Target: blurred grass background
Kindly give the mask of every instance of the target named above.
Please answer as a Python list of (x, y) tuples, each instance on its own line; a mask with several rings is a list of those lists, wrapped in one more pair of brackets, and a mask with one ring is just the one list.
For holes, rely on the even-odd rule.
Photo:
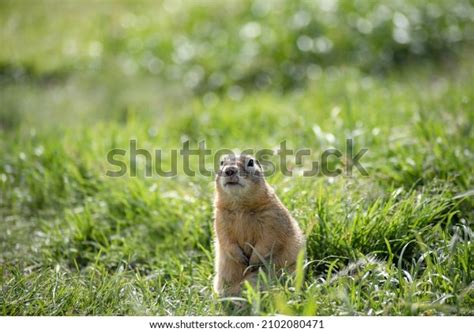
[[(474, 300), (472, 277), (473, 165), (473, 76), (474, 4), (470, 1), (225, 1), (162, 1), (1, 1), (0, 6), (0, 279), (0, 312), (5, 315), (34, 314), (319, 314), (473, 314)], [(237, 308), (212, 296), (212, 177), (145, 178), (107, 178), (106, 153), (113, 148), (129, 149), (129, 139), (137, 139), (139, 147), (149, 150), (179, 148), (185, 139), (194, 144), (204, 139), (209, 148), (273, 148), (286, 139), (290, 148), (312, 148), (315, 156), (330, 146), (344, 150), (345, 138), (353, 138), (357, 148), (366, 147), (370, 150), (362, 160), (370, 177), (312, 178), (273, 176), (268, 180), (308, 234), (307, 263), (295, 279), (305, 276), (303, 284), (290, 277), (261, 281), (268, 284), (263, 292), (245, 291), (242, 298), (248, 305)], [(350, 274), (344, 272), (350, 261), (378, 257)], [(171, 164), (168, 156), (163, 159), (165, 169)]]
[[(84, 113), (100, 114), (106, 119), (123, 117), (127, 108), (149, 109), (156, 114), (163, 105), (163, 98), (169, 95), (176, 97), (193, 94), (210, 103), (225, 95), (238, 100), (250, 91), (270, 89), (280, 93), (303, 88), (307, 82), (317, 80), (324, 69), (334, 72), (343, 67), (355, 67), (368, 74), (378, 75), (415, 63), (448, 62), (458, 55), (465, 45), (472, 43), (474, 33), (472, 24), (473, 8), (469, 1), (390, 1), (386, 3), (342, 1), (274, 1), (227, 1), (222, 4), (211, 1), (184, 3), (172, 1), (157, 2), (87, 1), (83, 4), (72, 1), (2, 1), (2, 49), (0, 53), (0, 69), (4, 103), (16, 93), (24, 95), (25, 102), (38, 104), (60, 118), (64, 116), (63, 108), (68, 108), (75, 118)], [(20, 108), (15, 98), (14, 99), (8, 106)], [(49, 93), (42, 94), (43, 86)]]

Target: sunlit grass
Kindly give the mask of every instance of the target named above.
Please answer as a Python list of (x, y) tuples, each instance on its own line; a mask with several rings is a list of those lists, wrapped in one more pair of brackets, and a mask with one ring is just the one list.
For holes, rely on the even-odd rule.
[[(240, 103), (224, 99), (211, 108), (204, 107), (199, 100), (192, 102), (192, 112), (167, 117), (161, 124), (139, 113), (123, 122), (100, 122), (90, 127), (52, 128), (48, 123), (42, 131), (2, 132), (1, 199), (2, 292), (1, 305), (3, 314), (208, 314), (241, 313), (268, 314), (472, 314), (472, 198), (465, 194), (472, 186), (472, 130), (468, 129), (472, 116), (472, 104), (462, 102), (473, 98), (471, 88), (445, 77), (448, 88), (443, 94), (432, 95), (433, 85), (425, 80), (424, 89), (413, 90), (406, 87), (411, 78), (372, 81), (371, 93), (365, 93), (357, 76), (341, 76), (340, 81), (354, 85), (361, 92), (347, 95), (352, 102), (350, 116), (343, 101), (337, 98), (338, 83), (324, 82), (324, 95), (316, 85), (303, 95), (295, 94), (289, 98), (265, 93), (252, 95)], [(274, 147), (285, 137), (293, 147), (309, 147), (319, 151), (330, 145), (312, 129), (315, 124), (336, 137), (332, 144), (340, 144), (346, 134), (359, 130), (355, 140), (370, 150), (365, 161), (370, 176), (323, 178), (282, 177), (279, 173), (269, 179), (283, 200), (307, 232), (308, 241), (304, 282), (299, 271), (294, 282), (291, 276), (273, 281), (260, 292), (243, 293), (250, 306), (233, 308), (214, 298), (211, 291), (212, 267), (212, 177), (144, 178), (141, 170), (138, 178), (108, 178), (104, 174), (111, 166), (106, 163), (106, 152), (113, 147), (128, 148), (128, 140), (134, 136), (143, 148), (178, 148), (183, 135), (195, 142), (206, 138), (209, 147)], [(376, 265), (363, 265), (346, 275), (338, 274), (347, 264), (371, 256), (378, 258)], [(421, 107), (416, 98), (433, 107), (429, 111)], [(156, 126), (157, 134), (150, 136), (150, 129)], [(387, 83), (391, 92), (387, 95), (383, 93)]]
[[(209, 35), (197, 28), (219, 12), (215, 4), (205, 13), (202, 5), (192, 5), (179, 30), (166, 11), (153, 16), (151, 7), (118, 3), (112, 12), (100, 6), (93, 11), (84, 6), (80, 11), (91, 20), (78, 19), (73, 29), (67, 21), (77, 14), (67, 10), (72, 4), (51, 8), (36, 4), (28, 17), (20, 15), (23, 4), (2, 2), (0, 16), (7, 27), (0, 35), (11, 46), (0, 51), (0, 314), (7, 315), (219, 315), (226, 314), (355, 315), (472, 315), (474, 311), (472, 225), (473, 220), (474, 114), (472, 80), (474, 69), (470, 48), (457, 49), (469, 36), (466, 1), (443, 12), (444, 1), (431, 6), (401, 1), (398, 10), (409, 18), (418, 4), (421, 12), (441, 10), (445, 15), (419, 24), (437, 23), (427, 34), (427, 46), (440, 31), (451, 31), (452, 35), (440, 33), (439, 49), (453, 46), (446, 61), (429, 52), (402, 56), (413, 49), (392, 39), (393, 16), (378, 34), (365, 37), (376, 49), (385, 46), (404, 61), (378, 62), (382, 57), (355, 59), (360, 45), (347, 42), (351, 25), (343, 25), (341, 36), (325, 19), (319, 22), (333, 41), (334, 53), (311, 58), (304, 49), (309, 42), (298, 37), (316, 32), (316, 19), (302, 31), (292, 30), (260, 52), (261, 63), (230, 75), (230, 68), (242, 43), (222, 44), (220, 34), (196, 61), (180, 62), (181, 73), (172, 80), (173, 54), (183, 42), (181, 32), (193, 32), (196, 41), (205, 43)], [(257, 289), (246, 285), (240, 299), (218, 299), (212, 292), (213, 262), (213, 176), (185, 176), (181, 170), (175, 178), (145, 177), (143, 165), (139, 165), (138, 177), (107, 178), (107, 153), (116, 147), (129, 151), (131, 138), (147, 151), (178, 149), (188, 139), (194, 148), (203, 139), (209, 149), (276, 149), (283, 140), (291, 149), (310, 148), (315, 159), (330, 146), (345, 151), (346, 138), (353, 138), (356, 147), (369, 149), (361, 162), (370, 175), (364, 177), (355, 170), (352, 177), (303, 177), (296, 174), (302, 166), (289, 162), (296, 175), (288, 178), (277, 172), (268, 179), (307, 235), (306, 255), (299, 258), (296, 274), (261, 274)], [(266, 9), (229, 1), (228, 20), (214, 29), (232, 35), (251, 35), (255, 25), (246, 26)], [(260, 25), (284, 31), (283, 17), (306, 21), (307, 2), (294, 8), (289, 1), (277, 16), (264, 16)], [(298, 81), (294, 71), (272, 70), (273, 84), (262, 87), (260, 72), (279, 67), (287, 55), (295, 65), (305, 66), (305, 79)], [(142, 59), (145, 54), (164, 60), (159, 74)], [(340, 20), (360, 12), (342, 0)], [(221, 87), (210, 85), (213, 72), (229, 73)], [(154, 48), (151, 43), (155, 27), (162, 32), (164, 48)], [(200, 84), (190, 87), (182, 82), (192, 80), (190, 69), (203, 73)], [(43, 35), (52, 30), (59, 34), (49, 44), (41, 45)], [(453, 42), (457, 30), (445, 22), (455, 23), (463, 32), (463, 39)], [(65, 13), (61, 18), (45, 20), (46, 11)], [(134, 73), (125, 74), (127, 59), (138, 65)], [(69, 36), (77, 42), (77, 55), (71, 55)], [(367, 31), (369, 23), (359, 20), (359, 29)], [(171, 161), (165, 157), (162, 168), (169, 169)], [(289, 46), (275, 54), (272, 47)], [(26, 21), (42, 23), (35, 28)], [(361, 31), (351, 36), (360, 40)], [(129, 168), (129, 154), (123, 159)]]

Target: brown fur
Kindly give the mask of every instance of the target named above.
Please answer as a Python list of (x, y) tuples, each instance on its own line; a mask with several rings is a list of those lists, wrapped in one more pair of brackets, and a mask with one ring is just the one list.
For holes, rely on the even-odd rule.
[[(253, 267), (271, 262), (278, 269), (287, 267), (292, 268), (299, 252), (304, 245), (304, 237), (297, 223), (292, 217), (263, 177), (263, 171), (258, 161), (249, 156), (243, 155), (239, 157), (226, 157), (216, 178), (215, 210), (216, 260), (216, 273), (214, 285), (215, 291), (221, 295), (234, 295), (239, 293), (242, 281), (253, 279), (255, 274)], [(238, 171), (237, 175), (228, 176), (225, 172), (231, 168)], [(254, 167), (247, 167), (250, 159), (254, 161)], [(238, 182), (229, 186), (225, 181)]]

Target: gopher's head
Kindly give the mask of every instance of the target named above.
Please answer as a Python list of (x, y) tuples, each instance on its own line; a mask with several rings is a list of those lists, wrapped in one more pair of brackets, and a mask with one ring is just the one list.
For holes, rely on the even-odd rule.
[(246, 199), (250, 196), (259, 194), (260, 191), (265, 188), (265, 180), (263, 174), (263, 170), (259, 162), (253, 157), (249, 155), (228, 155), (223, 158), (216, 179), (216, 188), (219, 194), (237, 199)]

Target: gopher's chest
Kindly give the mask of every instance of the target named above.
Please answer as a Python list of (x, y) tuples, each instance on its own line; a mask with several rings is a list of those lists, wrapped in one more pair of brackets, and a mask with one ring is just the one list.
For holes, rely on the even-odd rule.
[(245, 254), (250, 255), (252, 251), (252, 247), (255, 247), (256, 243), (259, 242), (263, 235), (264, 231), (264, 223), (258, 215), (253, 213), (230, 212), (223, 215), (222, 222), (224, 225), (225, 232), (230, 240), (236, 242), (241, 247)]

